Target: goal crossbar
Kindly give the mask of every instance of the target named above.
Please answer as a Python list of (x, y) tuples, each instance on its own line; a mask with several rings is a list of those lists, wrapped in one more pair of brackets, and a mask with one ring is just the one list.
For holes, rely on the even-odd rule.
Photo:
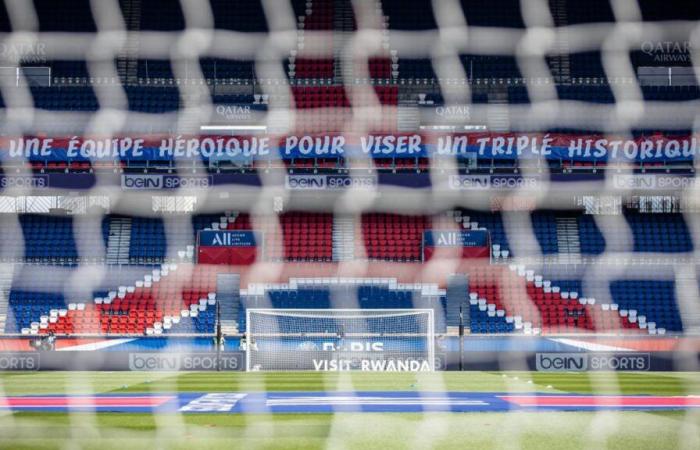
[(280, 370), (384, 370), (435, 370), (434, 309), (372, 309), (248, 308), (246, 312), (246, 370), (251, 371)]

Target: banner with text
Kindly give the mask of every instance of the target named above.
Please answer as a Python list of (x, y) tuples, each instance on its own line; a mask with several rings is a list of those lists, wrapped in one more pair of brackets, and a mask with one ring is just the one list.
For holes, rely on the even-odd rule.
[(325, 158), (329, 159), (366, 157), (373, 158), (405, 158), (460, 157), (492, 159), (539, 158), (555, 160), (588, 161), (625, 161), (656, 162), (693, 160), (699, 149), (700, 135), (670, 136), (659, 134), (631, 139), (597, 135), (518, 133), (486, 133), (439, 134), (357, 135), (297, 135), (278, 138), (264, 135), (248, 136), (156, 136), (105, 138), (72, 137), (68, 138), (36, 137), (0, 138), (0, 159), (22, 161), (111, 160), (162, 161), (177, 159), (201, 159), (207, 161), (223, 161), (228, 159), (237, 163), (263, 159)]
[(490, 255), (489, 235), (487, 230), (471, 230), (449, 231), (432, 230), (423, 232), (423, 257), (424, 261), (429, 260), (435, 253), (437, 248), (463, 248), (460, 254), (462, 258), (488, 258)]
[(203, 264), (240, 265), (246, 265), (253, 264), (256, 259), (258, 242), (262, 240), (252, 231), (228, 230), (205, 230), (198, 233), (198, 263)]

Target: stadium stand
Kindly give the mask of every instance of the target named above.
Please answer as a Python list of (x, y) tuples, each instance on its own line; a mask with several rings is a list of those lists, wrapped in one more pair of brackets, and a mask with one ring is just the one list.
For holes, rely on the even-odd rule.
[[(60, 279), (42, 279), (35, 291), (20, 287), (11, 289), (9, 301), (15, 320), (7, 323), (5, 332), (114, 333), (137, 334), (163, 332), (212, 332), (214, 324), (215, 284), (217, 270), (199, 266), (181, 276), (166, 259), (168, 244), (182, 250), (194, 242), (192, 231), (208, 229), (242, 230), (263, 229), (265, 234), (265, 259), (272, 261), (334, 262), (333, 220), (331, 215), (292, 212), (279, 215), (279, 230), (266, 218), (251, 219), (247, 214), (233, 213), (194, 216), (191, 227), (181, 220), (179, 226), (170, 225), (167, 242), (163, 220), (109, 215), (102, 223), (102, 238), (109, 251), (109, 245), (127, 245), (127, 262), (142, 265), (140, 277), (130, 272), (94, 294), (94, 300), (66, 301)], [(612, 304), (600, 304), (584, 294), (581, 280), (548, 280), (525, 267), (477, 266), (465, 268), (470, 278), (470, 329), (475, 333), (531, 332), (544, 333), (615, 329), (621, 322), (625, 328), (665, 333), (682, 331), (672, 283), (651, 280), (617, 281), (611, 285)], [(365, 214), (361, 223), (362, 239), (355, 238), (357, 245), (365, 245), (355, 253), (374, 260), (408, 263), (421, 262), (422, 236), (425, 231), (450, 224), (468, 229), (486, 229), (490, 232), (494, 261), (508, 262), (512, 255), (500, 214), (459, 210), (439, 217)], [(29, 214), (19, 216), (25, 239), (24, 262), (71, 266), (79, 260), (73, 235), (73, 219)], [(531, 254), (558, 255), (562, 251), (561, 220), (566, 220), (580, 240), (580, 255), (598, 254), (606, 248), (593, 217), (570, 211), (535, 211), (530, 218), (539, 246)], [(635, 252), (688, 252), (693, 247), (687, 227), (680, 214), (655, 214), (627, 211), (623, 216), (633, 234)], [(281, 288), (268, 292), (272, 307), (330, 307), (330, 290)], [(359, 286), (355, 300), (363, 307), (402, 308), (415, 299), (399, 290)], [(111, 241), (115, 234), (112, 225), (129, 221), (128, 239)], [(5, 241), (2, 247), (7, 250), (18, 243)], [(250, 305), (259, 305), (268, 301), (257, 298)], [(444, 312), (446, 297), (441, 294), (440, 300)]]
[[(603, 302), (585, 291), (582, 279), (551, 279), (515, 261), (515, 257), (540, 257), (549, 262), (566, 255), (581, 264), (607, 251), (628, 252), (641, 259), (656, 252), (681, 257), (693, 250), (693, 240), (684, 216), (679, 212), (649, 213), (626, 207), (614, 218), (596, 216), (572, 209), (513, 212), (459, 209), (437, 216), (367, 212), (346, 232), (341, 231), (333, 214), (288, 210), (273, 217), (253, 216), (243, 211), (168, 217), (108, 215), (100, 223), (101, 236), (93, 236), (88, 244), (95, 254), (77, 246), (75, 234), (80, 217), (19, 213), (20, 240), (11, 234), (16, 224), (8, 223), (0, 237), (3, 262), (72, 267), (86, 262), (107, 263), (114, 274), (99, 291), (75, 293), (56, 276), (39, 279), (33, 287), (19, 282), (8, 291), (12, 319), (6, 322), (5, 333), (128, 334), (213, 333), (216, 320), (216, 275), (225, 269), (195, 264), (193, 255), (199, 230), (259, 230), (263, 235), (262, 261), (299, 267), (359, 260), (413, 267), (424, 262), (423, 234), (436, 229), (487, 230), (489, 239), (490, 264), (467, 263), (459, 269), (469, 276), (469, 328), (472, 333), (558, 333), (624, 330), (652, 334), (683, 331), (673, 282), (653, 279), (614, 280), (609, 289), (612, 302)], [(50, 59), (18, 62), (23, 67), (50, 67), (51, 83), (29, 83), (33, 106), (41, 112), (94, 112), (104, 107), (96, 94), (101, 83), (124, 89), (129, 111), (158, 115), (182, 110), (181, 85), (196, 85), (208, 90), (215, 105), (240, 105), (264, 113), (277, 97), (261, 85), (290, 86), (291, 97), (280, 99), (296, 113), (289, 130), (299, 133), (344, 132), (363, 106), (379, 103), (382, 119), (368, 125), (375, 133), (423, 133), (421, 117), (447, 105), (447, 85), (469, 85), (471, 98), (464, 107), (491, 105), (525, 105), (531, 102), (532, 84), (554, 85), (557, 99), (604, 105), (615, 104), (615, 80), (609, 77), (600, 51), (565, 52), (548, 58), (550, 78), (530, 81), (521, 69), (523, 60), (511, 54), (459, 54), (464, 77), (447, 82), (438, 72), (434, 60), (396, 51), (401, 30), (436, 30), (437, 24), (431, 1), (418, 2), (409, 9), (402, 0), (381, 0), (382, 53), (368, 59), (369, 79), (360, 79), (340, 65), (342, 43), (330, 39), (319, 44), (306, 41), (316, 31), (354, 32), (359, 27), (350, 1), (293, 0), (296, 44), (284, 61), (284, 80), (261, 80), (254, 61), (205, 56), (183, 73), (175, 70), (177, 61), (149, 56), (147, 50), (116, 62), (118, 80), (96, 78), (84, 60)], [(236, 330), (244, 329), (245, 308), (270, 305), (276, 308), (331, 308), (348, 302), (363, 308), (404, 308), (422, 304), (439, 312), (441, 332), (458, 324), (448, 319), (447, 274), (424, 295), (427, 283), (417, 287), (376, 285), (365, 280), (341, 291), (340, 304), (330, 302), (339, 291), (332, 286), (290, 288), (291, 281), (267, 287), (249, 287), (238, 310)], [(280, 169), (282, 174), (347, 174), (352, 165), (343, 157), (297, 158), (280, 161), (247, 161), (227, 166), (204, 158), (183, 163), (165, 155), (156, 160), (91, 161), (67, 154), (54, 159), (29, 157), (34, 173), (162, 174), (259, 173)], [(591, 174), (609, 164), (557, 160), (517, 161), (513, 158), (460, 160), (455, 173), (477, 175), (520, 174), (520, 164), (546, 164), (556, 175), (569, 175), (574, 171)], [(95, 32), (89, 1), (65, 2), (34, 0), (40, 31)], [(514, 0), (460, 0), (470, 27), (526, 28), (520, 1)], [(240, 2), (233, 8), (226, 0), (210, 0), (216, 29), (247, 33), (269, 31), (261, 1)], [(142, 1), (139, 19), (124, 22), (131, 31), (182, 31), (187, 23), (177, 0)], [(616, 22), (608, 0), (553, 2), (555, 26)], [(370, 174), (429, 174), (434, 178), (445, 176), (425, 157), (380, 157), (352, 163)], [(645, 102), (688, 102), (700, 99), (698, 85), (641, 85)], [(682, 19), (658, 0), (639, 2), (644, 20)], [(643, 51), (629, 53), (635, 70), (650, 62)], [(692, 161), (654, 163), (662, 174)], [(11, 30), (5, 9), (0, 14), (0, 30)], [(526, 219), (508, 227), (507, 214), (520, 214)], [(659, 130), (632, 130), (635, 138), (655, 135)], [(532, 229), (535, 239), (522, 243), (516, 236)], [(626, 226), (602, 231), (609, 219)], [(679, 66), (689, 66), (684, 49), (677, 58)], [(340, 252), (342, 239), (352, 242), (352, 251)], [(3, 161), (3, 172), (18, 168), (10, 161)], [(646, 169), (646, 162), (634, 163), (633, 170)], [(572, 135), (590, 131), (573, 127)]]

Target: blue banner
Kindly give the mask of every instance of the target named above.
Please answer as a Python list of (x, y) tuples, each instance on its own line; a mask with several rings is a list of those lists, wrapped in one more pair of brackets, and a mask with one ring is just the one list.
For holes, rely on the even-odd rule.
[(425, 231), (423, 239), (425, 247), (486, 247), (488, 244), (488, 232), (484, 230), (441, 231)]
[(199, 231), (199, 245), (205, 247), (252, 247), (256, 246), (257, 240), (255, 232), (251, 231), (225, 230), (218, 231), (214, 230)]
[(445, 157), (507, 160), (522, 159), (539, 159), (590, 162), (605, 162), (609, 161), (636, 162), (692, 161), (700, 148), (700, 138), (696, 135), (674, 136), (657, 135), (633, 139), (608, 137), (593, 135), (493, 133), (466, 133), (462, 134), (427, 134), (346, 136), (342, 135), (303, 135), (278, 138), (264, 135), (250, 136), (178, 136), (104, 139), (75, 137), (71, 138), (26, 137), (0, 139), (0, 159), (20, 161), (160, 161), (183, 160), (226, 161), (245, 163), (257, 160), (319, 158), (323, 159), (368, 158), (408, 159)]
[[(294, 174), (285, 176), (284, 184), (276, 185), (292, 191), (304, 190), (335, 191), (351, 188), (368, 188), (397, 187), (413, 189), (428, 189), (459, 191), (505, 191), (521, 188), (538, 188), (540, 183), (548, 181), (555, 183), (584, 182), (593, 184), (605, 182), (605, 170), (594, 173), (552, 173), (549, 177), (510, 175), (451, 175), (437, 184), (433, 184), (429, 173), (399, 173), (383, 172), (371, 174), (367, 171), (357, 171), (352, 174), (321, 175), (307, 174)], [(220, 173), (208, 175), (188, 174), (109, 174), (101, 173), (100, 178), (101, 186), (120, 187), (125, 190), (157, 190), (183, 188), (199, 190), (235, 186), (255, 188), (261, 186), (261, 180), (256, 173)], [(0, 190), (16, 188), (31, 189), (66, 189), (81, 190), (94, 188), (96, 184), (96, 173), (64, 173), (25, 174), (0, 174)], [(665, 190), (692, 189), (697, 184), (693, 172), (655, 173), (649, 172), (642, 174), (615, 174), (612, 178), (614, 188), (624, 190)]]

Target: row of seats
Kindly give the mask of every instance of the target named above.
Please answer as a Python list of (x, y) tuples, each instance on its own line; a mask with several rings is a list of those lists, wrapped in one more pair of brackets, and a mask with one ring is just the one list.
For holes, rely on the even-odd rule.
[(535, 279), (531, 281), (508, 268), (494, 267), (475, 268), (469, 271), (470, 311), (476, 308), (484, 315), (478, 313), (470, 319), (473, 326), (481, 332), (500, 332), (513, 330), (552, 333), (566, 333), (588, 331), (605, 331), (618, 332), (625, 329), (639, 332), (639, 323), (654, 322), (654, 328), (664, 328), (656, 324), (654, 314), (646, 315), (636, 309), (632, 315), (619, 304), (598, 304), (591, 300), (581, 301), (585, 298), (578, 292), (574, 295), (564, 291), (550, 282)]
[[(351, 106), (349, 97), (350, 93), (342, 86), (330, 86), (328, 87), (292, 87), (296, 109), (340, 107), (347, 108)], [(396, 105), (398, 102), (398, 87), (375, 86), (374, 91), (377, 98), (382, 105)], [(362, 99), (358, 99), (354, 93), (352, 100), (361, 102)]]
[(423, 234), (426, 230), (431, 229), (430, 218), (425, 216), (405, 216), (390, 214), (364, 214), (362, 220), (362, 236), (366, 254), (369, 259), (389, 260), (406, 262), (411, 261), (422, 261), (421, 253)]
[[(32, 86), (31, 91), (36, 108), (59, 111), (95, 111), (104, 105), (100, 105), (94, 91), (89, 87), (46, 87)], [(163, 113), (177, 110), (180, 106), (180, 98), (178, 89), (166, 87), (151, 88), (145, 87), (132, 87), (126, 86), (124, 90), (128, 104), (125, 106), (134, 111), (153, 113)], [(114, 96), (115, 102), (122, 97)], [(122, 91), (121, 86), (117, 90)]]
[(71, 334), (77, 333), (92, 334), (110, 333), (117, 334), (159, 334), (163, 332), (192, 332), (209, 333), (214, 332), (216, 296), (216, 272), (201, 266), (195, 266), (190, 270), (172, 265), (152, 270), (152, 275), (146, 275), (142, 281), (136, 281), (134, 285), (120, 287), (113, 295), (83, 299), (82, 303), (78, 302), (66, 305), (57, 305), (55, 299), (48, 303), (34, 293), (25, 296), (21, 302), (11, 303), (23, 318), (18, 327), (23, 331), (27, 328), (25, 308), (31, 304), (36, 304), (42, 313), (38, 318), (33, 309), (29, 313), (32, 321), (29, 325), (29, 330), (36, 330), (40, 333), (52, 332)]
[[(65, 0), (38, 0), (34, 2), (40, 31), (96, 32), (96, 23), (88, 0), (71, 1)], [(299, 33), (299, 46), (304, 44), (304, 31), (330, 31), (336, 29), (336, 23), (344, 23), (344, 19), (349, 19), (357, 29), (352, 3), (347, 0), (334, 2), (325, 0), (294, 0), (292, 5)], [(466, 24), (470, 26), (525, 29), (524, 13), (518, 0), (459, 0)], [(269, 32), (266, 14), (261, 2), (257, 0), (234, 6), (225, 0), (209, 0), (213, 21), (211, 25), (218, 30), (232, 30), (240, 32)], [(438, 28), (433, 4), (427, 0), (411, 0), (409, 8), (403, 0), (386, 0), (380, 3), (382, 24), (392, 30), (434, 30)], [(130, 17), (134, 10), (122, 12), (129, 15), (124, 22), (129, 29), (145, 31), (184, 31), (186, 21), (179, 0), (152, 0), (141, 6), (139, 17)], [(553, 21), (559, 26), (616, 21), (610, 0), (595, 0), (583, 7), (574, 0), (568, 0), (551, 6)], [(513, 57), (475, 55), (463, 58), (467, 72), (472, 79), (485, 78), (518, 78), (520, 72)], [(659, 0), (640, 0), (639, 7), (644, 20), (693, 20), (700, 17), (700, 9), (693, 3), (683, 2), (679, 7), (669, 7)], [(293, 61), (296, 77), (321, 79), (333, 77), (334, 60)], [(571, 55), (571, 77), (599, 77), (603, 71), (599, 57), (587, 54), (582, 57)], [(213, 71), (203, 66), (206, 78), (241, 79), (254, 79), (249, 60), (239, 67), (220, 61), (221, 69)], [(139, 78), (172, 78), (172, 69), (155, 61), (137, 63)], [(43, 65), (50, 65), (56, 75), (68, 77), (87, 77), (84, 63), (72, 67), (59, 61), (46, 61)], [(409, 65), (399, 68), (402, 78), (435, 79), (429, 68), (413, 68)], [(374, 66), (372, 77), (385, 79), (394, 71), (386, 61)], [(6, 8), (0, 8), (0, 30), (8, 32), (11, 28)], [(642, 52), (633, 50), (631, 54), (639, 56)], [(347, 25), (336, 31), (347, 31)], [(329, 39), (328, 47), (334, 43)]]
[[(380, 105), (395, 107), (384, 109), (381, 114), (381, 123), (377, 130), (391, 131), (397, 128), (396, 113), (393, 109), (399, 104), (399, 88), (395, 86), (374, 86), (375, 98), (351, 95), (344, 86), (292, 87), (293, 101), (289, 106), (298, 111), (294, 118), (301, 122), (297, 131), (305, 131), (308, 127), (303, 125), (303, 121), (319, 124), (318, 132), (342, 131), (344, 127), (333, 123), (332, 119), (337, 116), (341, 125), (353, 116), (353, 107), (368, 105), (370, 101), (378, 100)], [(102, 105), (91, 87), (86, 86), (40, 87), (36, 86), (31, 88), (35, 108), (53, 111), (77, 111), (92, 112), (106, 106), (127, 108), (132, 111), (158, 114), (176, 111), (182, 107), (179, 90), (175, 87), (125, 87), (127, 104), (121, 104), (121, 87), (117, 88), (120, 93)], [(560, 85), (556, 87), (558, 99), (611, 105), (616, 100), (609, 85)], [(692, 101), (700, 99), (700, 87), (663, 86), (643, 86), (642, 91), (645, 101)], [(250, 107), (254, 111), (265, 111), (268, 106), (261, 101), (263, 95), (217, 96), (211, 100), (216, 104), (228, 105), (233, 104)], [(524, 86), (509, 86), (508, 99), (511, 104), (522, 104), (531, 102), (529, 91)], [(431, 94), (417, 99), (417, 106), (433, 108), (445, 104), (440, 94)], [(475, 104), (488, 103), (488, 95), (475, 92), (470, 101)], [(337, 108), (330, 111), (326, 110), (314, 116), (312, 109)], [(0, 100), (0, 107), (5, 107), (4, 101)]]
[[(89, 0), (33, 0), (39, 31), (95, 32), (96, 26)], [(460, 10), (469, 26), (512, 28), (525, 28), (524, 13), (518, 0), (459, 0)], [(206, 3), (214, 21), (213, 27), (220, 30), (231, 30), (243, 32), (268, 32), (267, 16), (260, 0), (254, 0), (232, 5), (228, 0), (210, 0)], [(135, 23), (128, 19), (131, 12), (121, 3), (123, 21), (129, 29), (149, 31), (180, 31), (185, 29), (185, 16), (179, 0), (150, 0), (141, 4), (140, 20)], [(381, 0), (381, 12), (388, 20), (393, 30), (426, 30), (437, 29), (434, 7), (430, 0)], [(565, 0), (553, 6), (552, 17), (556, 26), (597, 23), (612, 23), (617, 21), (610, 0), (591, 0), (585, 3), (575, 0)], [(700, 9), (695, 3), (675, 0), (670, 3), (660, 0), (638, 0), (642, 21), (674, 20), (692, 20), (700, 15)], [(335, 5), (345, 5), (344, 11), (352, 11), (347, 0), (336, 2), (325, 0), (293, 0), (291, 4), (296, 17), (302, 16), (308, 19), (308, 29), (332, 29)], [(0, 31), (11, 31), (8, 12), (4, 6), (0, 11)]]
[[(273, 260), (308, 261), (331, 262), (333, 255), (332, 231), (333, 225), (333, 218), (331, 214), (301, 213), (282, 213), (279, 217), (279, 230), (274, 223), (263, 223), (264, 243), (266, 258)], [(250, 224), (249, 219), (246, 215), (240, 215), (241, 222), (236, 219), (231, 226), (235, 229), (240, 229), (241, 224)]]
[[(580, 301), (584, 295), (579, 281), (557, 281), (550, 285), (510, 273), (503, 273), (499, 266), (487, 268), (474, 268), (469, 271), (470, 289), (477, 297), (471, 307), (479, 310), (472, 318), (472, 327), (480, 332), (502, 332), (521, 327), (525, 321), (544, 331), (567, 332), (577, 329), (617, 329), (621, 326), (634, 329), (637, 322), (654, 323), (656, 327), (671, 331), (682, 330), (672, 283), (662, 282), (614, 282), (610, 287), (612, 299), (616, 306), (615, 310)], [(215, 288), (215, 277), (210, 273), (203, 272), (190, 280), (192, 287), (171, 281), (143, 288), (138, 287), (111, 301), (67, 310), (71, 321), (56, 316), (55, 329), (62, 332), (84, 331), (96, 332), (98, 322), (101, 330), (113, 330), (117, 332), (136, 332), (164, 318), (164, 313), (158, 313), (160, 306), (176, 308), (179, 297), (188, 305), (195, 303)], [(10, 302), (18, 329), (37, 323), (37, 314), (45, 316), (52, 309), (66, 309), (62, 295), (45, 294), (65, 290), (59, 285), (66, 278), (51, 274), (41, 278), (38, 284), (39, 292), (28, 292), (21, 289), (13, 290)], [(412, 242), (412, 235), (428, 226), (428, 217), (405, 221), (399, 216), (376, 215), (368, 218), (366, 232), (371, 235), (375, 229), (391, 228), (396, 242)], [(250, 228), (250, 219), (244, 215), (231, 216), (222, 222), (221, 216), (198, 217), (199, 226), (206, 227), (218, 219), (219, 224), (224, 223), (224, 228), (237, 229)], [(291, 213), (282, 220), (283, 228), (291, 229), (302, 224), (316, 230), (328, 219), (322, 216), (311, 219), (304, 214)], [(370, 290), (366, 292), (359, 290), (358, 297), (360, 303), (380, 306), (385, 294)], [(392, 301), (405, 306), (413, 302), (409, 296), (391, 293)], [(475, 221), (477, 216), (468, 216), (463, 211), (458, 222), (466, 223)], [(119, 281), (120, 285), (131, 285), (132, 274)], [(522, 318), (520, 323), (506, 320), (506, 314)], [(403, 260), (400, 252), (398, 257), (386, 254), (384, 258)], [(96, 296), (106, 296), (107, 290), (92, 292)], [(290, 294), (288, 299), (296, 301), (300, 294)], [(307, 300), (317, 304), (317, 300), (312, 294)], [(539, 212), (542, 218), (552, 214)], [(299, 245), (301, 241), (292, 241), (292, 245)], [(483, 323), (478, 317), (486, 315)], [(575, 296), (564, 292), (577, 292)]]
[[(632, 280), (614, 280), (606, 287), (595, 286), (596, 292), (605, 296), (609, 295), (610, 300), (619, 305), (620, 309), (629, 311), (634, 310), (640, 315), (646, 316), (647, 321), (654, 321), (658, 327), (663, 328), (671, 332), (681, 332), (683, 328), (676, 293), (676, 286), (674, 281), (664, 280), (653, 280), (636, 279)], [(563, 291), (573, 291), (578, 292), (582, 295), (588, 295), (584, 288), (581, 280), (564, 279), (566, 280), (553, 280), (552, 283), (560, 286)]]
[[(646, 252), (683, 253), (692, 251), (693, 244), (689, 229), (681, 214), (652, 214), (628, 211), (618, 218), (619, 222), (603, 235), (593, 216), (572, 212), (535, 211), (527, 218), (515, 217), (508, 219), (519, 225), (512, 225), (510, 233), (534, 232), (536, 240), (519, 240), (518, 252), (528, 255), (560, 253), (560, 239), (571, 239), (570, 233), (577, 234), (581, 254), (601, 254), (604, 250)], [(6, 218), (0, 238), (5, 257), (30, 262), (73, 264), (81, 257), (104, 258), (101, 249), (108, 246), (111, 216), (100, 220), (97, 233), (93, 233), (95, 224), (75, 221), (73, 217), (27, 214), (21, 214), (17, 223), (10, 217)], [(264, 232), (265, 257), (272, 260), (331, 261), (333, 244), (333, 216), (329, 214), (290, 212), (279, 215), (280, 228), (272, 221), (263, 219), (254, 225), (247, 214), (226, 217), (226, 228), (242, 230), (258, 229)], [(366, 254), (369, 259), (404, 261), (420, 261), (423, 232), (441, 227), (431, 217), (372, 213), (363, 215), (356, 245), (365, 247), (356, 249), (355, 254)], [(130, 217), (129, 252), (130, 262), (138, 264), (155, 264), (163, 261), (168, 248), (178, 250), (194, 244), (196, 232), (220, 221), (222, 214), (189, 217), (183, 216), (169, 219), (168, 226), (159, 218)], [(451, 228), (472, 223), (489, 230), (492, 245), (516, 257), (500, 212), (459, 211), (460, 223), (446, 224)], [(574, 227), (567, 236), (559, 236), (558, 221), (567, 221)], [(81, 253), (76, 242), (76, 228), (81, 230)], [(15, 233), (21, 232), (23, 239), (17, 239)], [(616, 220), (612, 217), (598, 220)]]
[[(616, 102), (610, 85), (557, 85), (557, 92), (558, 98), (562, 100), (582, 101), (591, 103), (610, 104)], [(642, 86), (641, 89), (645, 100), (650, 101), (686, 101), (697, 100), (700, 96), (700, 88), (696, 86)], [(508, 88), (509, 102), (515, 104), (530, 103), (530, 98), (527, 89), (521, 86), (511, 86)]]
[[(469, 325), (473, 333), (500, 333), (527, 330), (529, 326), (544, 332), (617, 331), (621, 329), (639, 330), (639, 326), (672, 332), (682, 332), (683, 327), (675, 297), (675, 287), (673, 281), (627, 280), (614, 281), (609, 285), (610, 303), (601, 303), (585, 297), (580, 280), (563, 280), (543, 281), (500, 266), (476, 266), (468, 269), (470, 300)], [(117, 296), (101, 295), (94, 303), (90, 300), (70, 305), (62, 293), (41, 292), (61, 289), (60, 283), (66, 280), (60, 274), (50, 272), (33, 286), (36, 291), (13, 289), (9, 301), (10, 308), (6, 333), (35, 328), (38, 332), (143, 334), (149, 327), (171, 332), (212, 333), (215, 322), (212, 293), (216, 288), (216, 269), (195, 266), (193, 272), (183, 269), (167, 271), (162, 269), (145, 282), (136, 282), (136, 286), (119, 292)], [(444, 318), (447, 299), (443, 296), (424, 296), (415, 291), (393, 289), (381, 286), (361, 285), (313, 288), (309, 287), (272, 289), (263, 297), (253, 295), (243, 298), (239, 314), (239, 329), (245, 329), (245, 308), (364, 308), (368, 309), (399, 308), (427, 308), (435, 310), (437, 333), (445, 330)]]

